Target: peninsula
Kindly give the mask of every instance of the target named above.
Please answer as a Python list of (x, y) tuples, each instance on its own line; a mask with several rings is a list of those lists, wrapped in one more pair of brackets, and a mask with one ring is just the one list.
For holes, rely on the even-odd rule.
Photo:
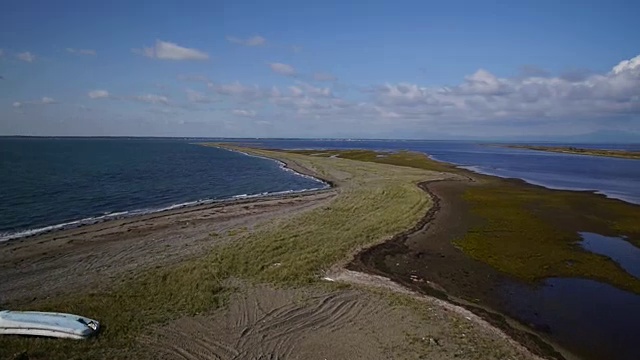
[(606, 157), (630, 159), (640, 160), (640, 151), (615, 150), (607, 149), (594, 149), (580, 148), (568, 146), (555, 146), (521, 145), (507, 145), (503, 147), (518, 149), (524, 149), (568, 154), (585, 155)]

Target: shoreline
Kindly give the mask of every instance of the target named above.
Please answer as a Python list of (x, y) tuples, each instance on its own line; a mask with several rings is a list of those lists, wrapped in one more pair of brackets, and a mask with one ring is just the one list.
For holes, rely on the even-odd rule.
[[(506, 176), (500, 175), (494, 172), (482, 170), (478, 165), (463, 165), (445, 161), (437, 158), (429, 154), (421, 153), (427, 156), (430, 160), (450, 166), (458, 170), (468, 171), (474, 174), (484, 176), (499, 178), (508, 181), (520, 181), (526, 184), (543, 188), (548, 190), (557, 191), (565, 191), (589, 193), (597, 195), (601, 195), (609, 199), (618, 200), (634, 205), (640, 205), (640, 199), (632, 200), (635, 198), (622, 195), (617, 195), (604, 190), (564, 187), (559, 187), (547, 184), (542, 181), (530, 180), (523, 178)], [(486, 145), (488, 146), (505, 147), (500, 145)]]
[(153, 209), (115, 210), (107, 214), (92, 216), (60, 223), (25, 229), (12, 232), (0, 233), (0, 244), (7, 242), (34, 237), (40, 235), (79, 228), (117, 220), (126, 219), (155, 214), (160, 214), (176, 210), (193, 208), (200, 209), (210, 206), (229, 204), (234, 204), (241, 201), (256, 200), (294, 196), (301, 194), (311, 194), (329, 190), (335, 186), (332, 182), (320, 178), (315, 174), (294, 164), (279, 160), (251, 154), (218, 145), (209, 145), (205, 143), (196, 143), (192, 145), (212, 147), (270, 161), (278, 163), (283, 171), (290, 172), (297, 176), (308, 178), (316, 181), (325, 186), (316, 188), (252, 194), (238, 194), (227, 198), (217, 199), (203, 199), (173, 204)]
[(158, 266), (169, 266), (201, 256), (214, 246), (223, 245), (252, 231), (254, 227), (276, 218), (291, 216), (317, 207), (333, 199), (336, 194), (335, 189), (324, 189), (312, 192), (246, 199), (190, 207), (137, 216), (31, 236), (10, 241), (0, 242), (0, 272), (6, 281), (0, 282), (0, 307), (23, 307), (29, 304), (85, 288), (92, 292), (110, 285), (111, 281), (120, 278), (127, 278)]
[[(412, 276), (409, 281), (379, 269), (375, 264), (367, 264), (363, 260), (379, 251), (385, 254), (396, 252), (401, 248), (409, 237), (418, 233), (426, 232), (435, 220), (441, 210), (441, 197), (434, 192), (431, 186), (438, 183), (476, 183), (482, 180), (474, 176), (498, 178), (513, 182), (539, 187), (554, 191), (568, 191), (557, 189), (548, 189), (544, 186), (531, 184), (522, 179), (516, 178), (501, 178), (496, 176), (474, 172), (443, 161), (433, 159), (426, 154), (429, 159), (452, 169), (458, 170), (463, 173), (453, 172), (449, 173), (454, 177), (419, 182), (415, 185), (427, 194), (433, 202), (423, 217), (410, 228), (397, 234), (377, 244), (358, 250), (346, 264), (340, 265), (328, 271), (323, 279), (327, 281), (340, 281), (362, 285), (386, 288), (393, 292), (409, 295), (420, 300), (441, 302), (440, 306), (449, 307), (454, 311), (463, 314), (469, 312), (473, 321), (488, 328), (504, 337), (506, 342), (514, 342), (525, 349), (534, 356), (564, 360), (577, 360), (576, 356), (558, 344), (548, 339), (543, 339), (539, 332), (527, 328), (517, 320), (513, 319), (497, 310), (469, 302), (448, 293), (436, 283), (423, 279), (430, 290), (426, 292), (424, 287), (416, 287), (416, 279)], [(284, 151), (280, 149), (269, 149), (269, 151)], [(537, 348), (531, 348), (532, 340)], [(394, 285), (383, 284), (387, 281)], [(588, 192), (601, 196), (605, 195)]]
[(605, 191), (580, 188), (573, 188), (567, 187), (565, 188), (548, 185), (543, 182), (538, 182), (534, 180), (528, 180), (523, 178), (503, 176), (487, 171), (480, 170), (477, 166), (473, 165), (469, 166), (462, 165), (458, 165), (444, 161), (432, 158), (431, 160), (455, 166), (458, 169), (468, 171), (477, 175), (498, 178), (506, 181), (517, 182), (528, 185), (542, 188), (546, 190), (555, 191), (565, 191), (581, 193), (586, 193), (601, 196), (608, 199), (621, 201), (630, 205), (640, 205), (640, 202), (636, 202), (625, 196), (616, 196)]
[[(344, 267), (344, 271), (358, 273), (380, 278), (401, 287), (395, 291), (408, 291), (411, 295), (432, 298), (454, 308), (469, 312), (478, 318), (474, 321), (480, 321), (493, 328), (510, 340), (515, 342), (537, 356), (565, 360), (578, 358), (566, 349), (548, 339), (543, 339), (538, 332), (527, 328), (518, 321), (495, 309), (466, 301), (451, 294), (437, 283), (430, 280), (413, 275), (408, 279), (401, 276), (395, 276), (391, 273), (380, 269), (379, 264), (373, 258), (381, 253), (386, 254), (409, 251), (404, 243), (413, 235), (427, 232), (442, 210), (442, 198), (433, 191), (432, 186), (438, 183), (474, 183), (480, 180), (467, 175), (463, 175), (456, 179), (442, 179), (422, 182), (416, 185), (433, 199), (433, 204), (422, 219), (411, 228), (398, 234), (383, 242), (359, 251)], [(533, 349), (531, 341), (539, 348)], [(340, 273), (333, 276), (341, 277)], [(480, 174), (485, 177), (490, 175)], [(416, 286), (423, 284), (427, 286)]]
[(517, 149), (521, 149), (537, 151), (566, 154), (589, 156), (614, 158), (632, 160), (640, 160), (640, 152), (636, 151), (622, 150), (578, 148), (569, 146), (550, 146), (528, 145), (495, 145), (501, 147)]
[[(330, 188), (335, 186), (331, 181), (322, 178), (309, 169), (299, 166), (293, 162), (289, 162), (274, 158), (271, 158), (259, 155), (248, 153), (239, 149), (243, 148), (231, 144), (217, 143), (195, 143), (194, 145), (216, 148), (241, 154), (246, 156), (258, 158), (275, 162), (280, 165), (282, 170), (294, 173), (295, 175), (311, 179), (325, 185), (325, 188)], [(312, 189), (310, 190), (317, 190), (322, 188)]]
[[(584, 355), (584, 348), (576, 348), (576, 343), (571, 343), (571, 349), (565, 347), (550, 337), (548, 326), (544, 323), (527, 323), (509, 316), (504, 301), (493, 296), (492, 291), (505, 281), (531, 286), (538, 281), (528, 282), (463, 252), (458, 241), (465, 235), (472, 225), (477, 226), (479, 219), (470, 212), (470, 202), (461, 198), (466, 189), (488, 189), (492, 186), (500, 188), (505, 186), (511, 189), (521, 189), (529, 194), (541, 194), (541, 199), (572, 199), (585, 206), (581, 201), (587, 201), (594, 206), (602, 205), (622, 207), (636, 213), (640, 207), (636, 204), (610, 198), (603, 194), (590, 191), (575, 191), (551, 189), (515, 178), (503, 178), (491, 175), (481, 174), (447, 163), (430, 159), (463, 177), (461, 181), (450, 179), (432, 181), (419, 184), (434, 200), (435, 205), (420, 222), (424, 227), (417, 226), (390, 239), (361, 251), (353, 257), (346, 268), (377, 276), (382, 276), (421, 294), (432, 296), (473, 311), (494, 326), (503, 330), (530, 350), (539, 355), (570, 359)], [(567, 219), (567, 228), (578, 227), (585, 223), (578, 210), (574, 218)], [(587, 220), (589, 231), (597, 233), (612, 232), (601, 225)], [(569, 278), (588, 278), (612, 285), (606, 278), (573, 275)], [(548, 216), (552, 217), (555, 210), (547, 208)], [(621, 287), (619, 282), (617, 288), (630, 291), (628, 287)], [(345, 158), (358, 156), (346, 153)], [(560, 219), (569, 216), (561, 213)]]
[[(364, 256), (368, 253), (373, 253), (375, 248), (382, 247), (388, 253), (397, 252), (398, 248), (406, 246), (406, 242), (416, 240), (411, 238), (417, 234), (422, 235), (432, 227), (437, 226), (436, 222), (453, 207), (441, 203), (451, 200), (437, 193), (442, 189), (447, 190), (446, 186), (448, 183), (467, 186), (494, 176), (477, 174), (471, 172), (458, 170), (453, 176), (457, 179), (446, 179), (423, 181), (416, 185), (433, 200), (432, 205), (422, 217), (407, 230), (394, 234), (391, 238), (383, 239), (376, 245), (364, 248), (356, 253), (356, 257)], [(432, 282), (425, 277), (414, 275), (410, 277), (400, 277), (395, 278), (377, 267), (378, 264), (373, 263), (370, 267), (381, 273), (375, 276), (383, 275), (384, 278), (412, 291), (412, 296), (425, 296), (436, 300), (443, 301), (451, 306), (469, 310), (467, 306), (474, 306), (475, 311), (482, 311), (482, 308), (456, 297), (439, 286), (437, 280)], [(179, 223), (169, 221), (172, 214), (182, 215), (188, 225), (194, 218), (199, 211), (216, 209), (222, 211), (231, 207), (254, 204), (259, 202), (279, 199), (260, 197), (259, 198), (239, 199), (232, 202), (204, 205), (167, 211), (162, 213), (149, 214), (145, 216), (135, 216), (128, 219), (141, 224), (159, 218), (166, 218), (165, 222), (170, 229), (177, 228)], [(535, 354), (522, 339), (509, 330), (523, 325), (496, 311), (489, 311), (485, 310), (483, 314), (474, 313), (480, 320), (485, 322), (494, 329), (526, 348), (528, 352)], [(344, 190), (331, 180), (325, 179), (332, 187), (314, 191), (313, 193), (293, 194), (283, 195), (281, 199), (305, 199), (315, 194), (326, 194), (325, 199), (332, 198), (331, 192), (335, 193)], [(547, 352), (541, 353), (547, 356), (565, 353), (564, 358), (570, 359), (571, 355), (552, 342), (538, 338), (541, 342), (538, 346), (548, 345)], [(320, 177), (313, 169), (305, 167), (293, 161), (285, 161), (275, 158), (274, 161), (281, 161), (290, 167), (300, 169), (315, 177)], [(44, 239), (62, 237), (66, 234), (70, 234), (75, 230), (69, 230), (69, 233), (57, 232), (51, 234), (41, 235)], [(34, 239), (19, 239), (18, 242), (28, 242), (28, 245), (39, 246), (31, 241), (42, 238), (34, 236)], [(507, 179), (506, 181), (519, 184), (527, 184), (523, 180), (515, 179)], [(425, 292), (421, 285), (429, 285), (433, 293)], [(446, 167), (453, 169), (453, 165), (446, 163), (441, 163)], [(3, 244), (15, 243), (11, 242), (0, 243), (0, 250), (3, 250)], [(454, 263), (447, 253), (446, 261)], [(84, 233), (91, 233), (93, 228), (88, 228)], [(539, 336), (539, 332), (528, 330)], [(424, 252), (420, 256), (430, 256)], [(441, 291), (440, 296), (435, 291)]]

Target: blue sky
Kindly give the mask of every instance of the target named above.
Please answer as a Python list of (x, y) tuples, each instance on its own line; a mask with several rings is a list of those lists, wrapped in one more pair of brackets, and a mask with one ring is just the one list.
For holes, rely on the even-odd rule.
[(0, 20), (0, 135), (102, 135), (173, 136), (380, 137), (427, 138), (475, 136), (571, 135), (605, 130), (640, 132), (640, 39), (635, 36), (640, 5), (637, 1), (358, 1), (220, 1), (160, 2), (26, 1), (5, 1)]

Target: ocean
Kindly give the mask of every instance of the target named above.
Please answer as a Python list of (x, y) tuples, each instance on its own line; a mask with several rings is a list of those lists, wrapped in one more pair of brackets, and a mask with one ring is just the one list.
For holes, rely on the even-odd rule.
[[(0, 138), (0, 241), (13, 239), (59, 228), (70, 227), (116, 218), (211, 202), (263, 194), (275, 194), (327, 187), (324, 182), (286, 170), (279, 162), (193, 143), (213, 139), (194, 139)], [(339, 149), (410, 150), (423, 152), (436, 159), (481, 173), (519, 179), (550, 188), (593, 191), (631, 203), (640, 204), (640, 161), (599, 157), (562, 154), (508, 148), (470, 142), (438, 141), (359, 141), (335, 140), (215, 139), (221, 141), (286, 149)], [(637, 359), (635, 335), (640, 318), (640, 296), (593, 280), (570, 278), (551, 278), (533, 286), (516, 282), (504, 283), (504, 288), (496, 289), (505, 299), (504, 312), (526, 324), (545, 324), (551, 331), (551, 337), (562, 343), (592, 351), (595, 357), (608, 358), (615, 354), (622, 359)], [(622, 238), (607, 238), (598, 234), (582, 233), (584, 249), (610, 257), (630, 272), (637, 273), (640, 252)], [(578, 147), (640, 150), (639, 144), (565, 144)]]
[[(0, 241), (21, 237), (59, 228), (70, 227), (121, 217), (246, 196), (308, 190), (327, 186), (316, 180), (287, 171), (277, 162), (195, 144), (213, 139), (97, 138), (0, 138)], [(382, 140), (376, 141), (269, 139), (215, 139), (229, 142), (248, 143), (272, 148), (295, 149), (339, 149), (354, 148), (398, 151), (403, 149), (425, 152), (434, 158), (482, 173), (504, 177), (513, 177), (551, 188), (594, 191), (640, 205), (640, 162), (632, 160), (570, 155), (499, 147), (471, 142)], [(640, 145), (592, 144), (572, 144), (579, 147), (594, 147), (639, 150)]]
[[(555, 153), (502, 147), (493, 144), (463, 141), (372, 140), (258, 140), (249, 141), (264, 147), (290, 149), (366, 149), (395, 151), (402, 150), (411, 150), (428, 154), (434, 159), (454, 164), (479, 173), (507, 178), (518, 178), (533, 184), (555, 189), (592, 191), (631, 203), (640, 204), (640, 161), (636, 160)], [(546, 145), (561, 146), (572, 146), (580, 148), (596, 148), (640, 151), (640, 144), (554, 144)]]
[(0, 138), (0, 241), (31, 235), (59, 228), (72, 227), (121, 217), (222, 200), (262, 194), (273, 194), (322, 188), (328, 186), (314, 179), (285, 170), (278, 162), (211, 147), (198, 146), (186, 140), (67, 138)]

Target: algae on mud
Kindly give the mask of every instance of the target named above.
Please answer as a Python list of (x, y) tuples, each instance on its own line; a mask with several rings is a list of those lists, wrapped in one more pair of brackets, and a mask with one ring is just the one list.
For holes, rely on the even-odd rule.
[(578, 243), (581, 239), (579, 232), (588, 231), (615, 236), (625, 235), (629, 242), (637, 246), (640, 242), (640, 225), (633, 220), (640, 218), (640, 207), (588, 193), (548, 190), (511, 181), (497, 180), (487, 180), (486, 184), (470, 187), (465, 191), (464, 198), (470, 205), (472, 213), (477, 217), (470, 229), (463, 237), (455, 240), (456, 244), (471, 257), (485, 262), (499, 270), (527, 281), (537, 281), (551, 277), (565, 277), (588, 278), (607, 283), (622, 289), (640, 294), (640, 280), (627, 272), (610, 258), (584, 250)]
[[(82, 313), (100, 319), (105, 325), (105, 332), (98, 338), (82, 343), (57, 342), (46, 339), (0, 338), (0, 357), (8, 357), (25, 350), (27, 358), (45, 358), (100, 357), (119, 358), (144, 357), (143, 350), (136, 351), (138, 343), (137, 335), (142, 329), (186, 315), (208, 313), (224, 305), (226, 296), (235, 290), (225, 281), (230, 278), (288, 286), (318, 285), (319, 274), (337, 262), (343, 261), (356, 250), (373, 245), (411, 227), (424, 216), (431, 203), (427, 195), (415, 185), (420, 181), (441, 179), (453, 173), (467, 174), (451, 166), (430, 160), (421, 153), (402, 152), (381, 154), (363, 150), (310, 152), (303, 154), (241, 149), (251, 153), (301, 164), (338, 185), (336, 198), (326, 205), (290, 219), (248, 230), (238, 228), (231, 233), (240, 235), (236, 242), (218, 247), (210, 255), (167, 268), (148, 270), (134, 277), (120, 279), (112, 287), (78, 296), (62, 296), (20, 305), (19, 307)], [(564, 276), (589, 277), (637, 292), (637, 282), (611, 260), (582, 250), (568, 234), (586, 231), (608, 235), (625, 234), (630, 242), (638, 245), (638, 207), (592, 194), (553, 191), (513, 181), (474, 175), (479, 181), (469, 186), (464, 196), (474, 217), (470, 230), (455, 243), (466, 253), (509, 275), (528, 281), (534, 281), (567, 270), (561, 265), (581, 263), (575, 272)], [(544, 229), (543, 248), (534, 247), (539, 230)], [(545, 252), (556, 252), (557, 256), (547, 260)], [(524, 265), (512, 265), (514, 257)], [(599, 265), (592, 270), (587, 266), (594, 263)], [(493, 210), (502, 206), (508, 211)]]
[[(462, 195), (469, 205), (474, 218), (468, 231), (461, 237), (453, 240), (467, 255), (484, 262), (509, 275), (528, 282), (536, 282), (549, 277), (577, 277), (588, 278), (608, 283), (622, 289), (640, 294), (640, 280), (627, 273), (622, 267), (607, 257), (589, 252), (579, 246), (579, 232), (593, 232), (609, 236), (625, 236), (625, 240), (640, 247), (640, 206), (635, 205), (587, 192), (552, 190), (511, 179), (505, 179), (475, 174), (478, 182), (469, 186)], [(321, 156), (335, 156), (344, 158), (462, 174), (470, 174), (466, 171), (432, 160), (422, 154), (404, 151), (387, 154), (383, 157), (378, 157), (376, 152), (366, 150), (325, 151)]]

